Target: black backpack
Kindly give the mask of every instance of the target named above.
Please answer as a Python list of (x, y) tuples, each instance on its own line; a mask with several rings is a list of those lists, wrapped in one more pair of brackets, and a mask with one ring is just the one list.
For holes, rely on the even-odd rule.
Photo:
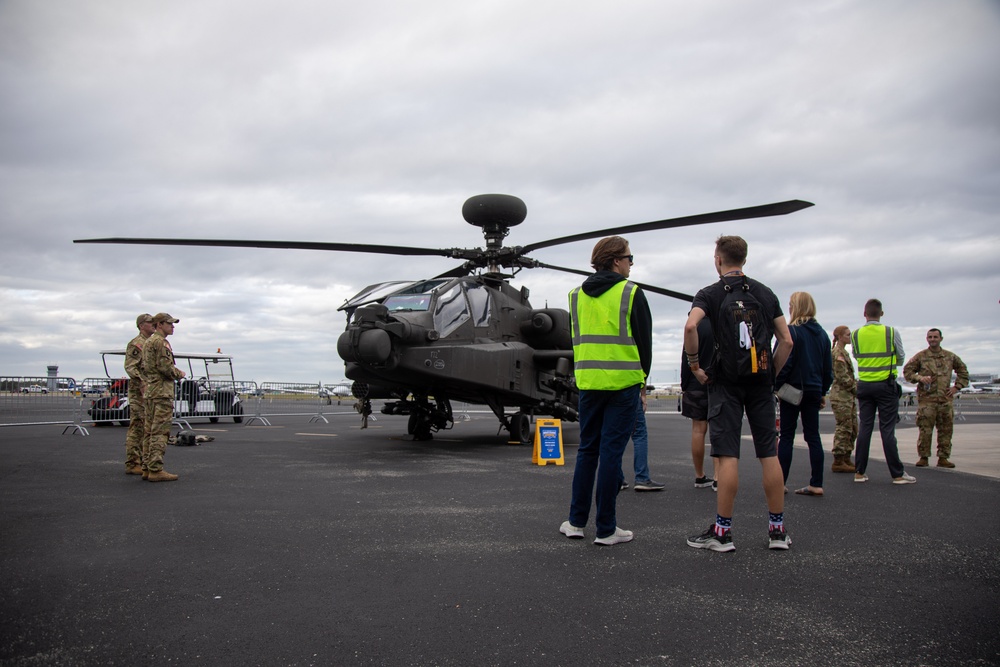
[(774, 383), (771, 360), (771, 340), (773, 336), (773, 318), (751, 291), (746, 276), (742, 276), (742, 284), (731, 285), (723, 281), (725, 296), (720, 306), (716, 321), (713, 325), (716, 343), (714, 365), (717, 376), (724, 381), (736, 384), (757, 384)]

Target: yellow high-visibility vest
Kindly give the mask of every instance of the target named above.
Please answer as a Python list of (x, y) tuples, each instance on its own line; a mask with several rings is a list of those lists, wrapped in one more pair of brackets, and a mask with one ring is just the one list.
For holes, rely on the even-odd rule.
[(877, 382), (886, 380), (897, 375), (896, 366), (896, 356), (894, 342), (894, 329), (880, 324), (871, 324), (857, 328), (852, 334), (852, 346), (854, 355), (858, 362), (858, 380), (864, 382)]
[(628, 281), (620, 281), (598, 297), (590, 297), (578, 287), (569, 293), (575, 376), (577, 387), (583, 390), (618, 390), (644, 383), (645, 375), (640, 361), (638, 349), (632, 336), (630, 318), (636, 285)]

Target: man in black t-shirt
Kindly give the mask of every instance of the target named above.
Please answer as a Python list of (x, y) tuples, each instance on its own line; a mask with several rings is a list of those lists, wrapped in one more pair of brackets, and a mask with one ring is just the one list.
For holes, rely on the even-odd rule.
[[(704, 533), (687, 539), (688, 546), (719, 551), (735, 550), (731, 532), (733, 512), (737, 490), (742, 421), (744, 412), (750, 425), (756, 456), (761, 462), (763, 482), (769, 513), (768, 541), (770, 549), (788, 549), (790, 542), (783, 521), (783, 474), (777, 457), (773, 379), (784, 364), (792, 348), (792, 339), (777, 297), (767, 286), (744, 276), (742, 269), (747, 257), (747, 242), (738, 236), (720, 236), (716, 241), (715, 267), (721, 280), (697, 292), (685, 328), (685, 351), (688, 365), (696, 379), (708, 388), (708, 414), (711, 455), (716, 459), (718, 488), (716, 521)], [(720, 320), (720, 311), (729, 291), (745, 287), (762, 307), (764, 324), (769, 323), (778, 342), (771, 368), (761, 379), (747, 380), (725, 376), (720, 370), (728, 359), (723, 358), (741, 345), (722, 340), (723, 336), (737, 336), (734, 322)], [(710, 374), (700, 367), (698, 323), (706, 317), (710, 320), (716, 341), (716, 354)]]

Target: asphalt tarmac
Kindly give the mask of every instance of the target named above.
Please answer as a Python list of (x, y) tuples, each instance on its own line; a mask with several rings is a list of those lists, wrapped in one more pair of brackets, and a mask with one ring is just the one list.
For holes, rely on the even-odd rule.
[[(596, 547), (592, 519), (585, 540), (567, 540), (557, 530), (567, 514), (578, 430), (574, 424), (565, 428), (566, 466), (533, 466), (530, 448), (507, 444), (491, 414), (475, 413), (431, 442), (408, 442), (403, 418), (384, 417), (364, 431), (347, 408), (324, 425), (301, 417), (272, 419), (272, 425), (198, 424), (198, 432), (216, 439), (197, 447), (169, 447), (165, 469), (180, 475), (178, 482), (152, 484), (124, 474), (124, 428), (90, 428), (90, 436), (62, 435), (62, 426), (0, 428), (0, 665), (32, 665), (987, 665), (1000, 664), (999, 479), (961, 460), (963, 441), (996, 455), (998, 416), (984, 416), (956, 425), (956, 470), (913, 469), (913, 426), (900, 428), (901, 454), (917, 484), (893, 486), (883, 462), (872, 460), (868, 484), (854, 484), (851, 475), (826, 473), (824, 498), (786, 495), (786, 521), (793, 543), (789, 552), (769, 551), (766, 538), (767, 516), (757, 463), (747, 442), (734, 521), (735, 553), (716, 553), (686, 547), (685, 538), (704, 530), (715, 517), (715, 494), (693, 486), (688, 421), (667, 410), (649, 414), (651, 471), (667, 488), (659, 493), (622, 492), (618, 500), (618, 524), (636, 532), (633, 543)], [(788, 489), (808, 482), (807, 451), (796, 448)], [(828, 452), (832, 418), (821, 420)]]

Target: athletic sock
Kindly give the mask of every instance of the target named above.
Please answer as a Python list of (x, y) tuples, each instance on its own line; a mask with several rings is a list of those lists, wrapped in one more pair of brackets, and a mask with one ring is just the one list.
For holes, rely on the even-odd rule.
[(717, 517), (715, 527), (716, 536), (722, 536), (731, 530), (732, 521), (732, 517), (723, 517), (717, 514)]
[(769, 531), (777, 528), (784, 532), (783, 519), (783, 512), (777, 513), (769, 512)]

